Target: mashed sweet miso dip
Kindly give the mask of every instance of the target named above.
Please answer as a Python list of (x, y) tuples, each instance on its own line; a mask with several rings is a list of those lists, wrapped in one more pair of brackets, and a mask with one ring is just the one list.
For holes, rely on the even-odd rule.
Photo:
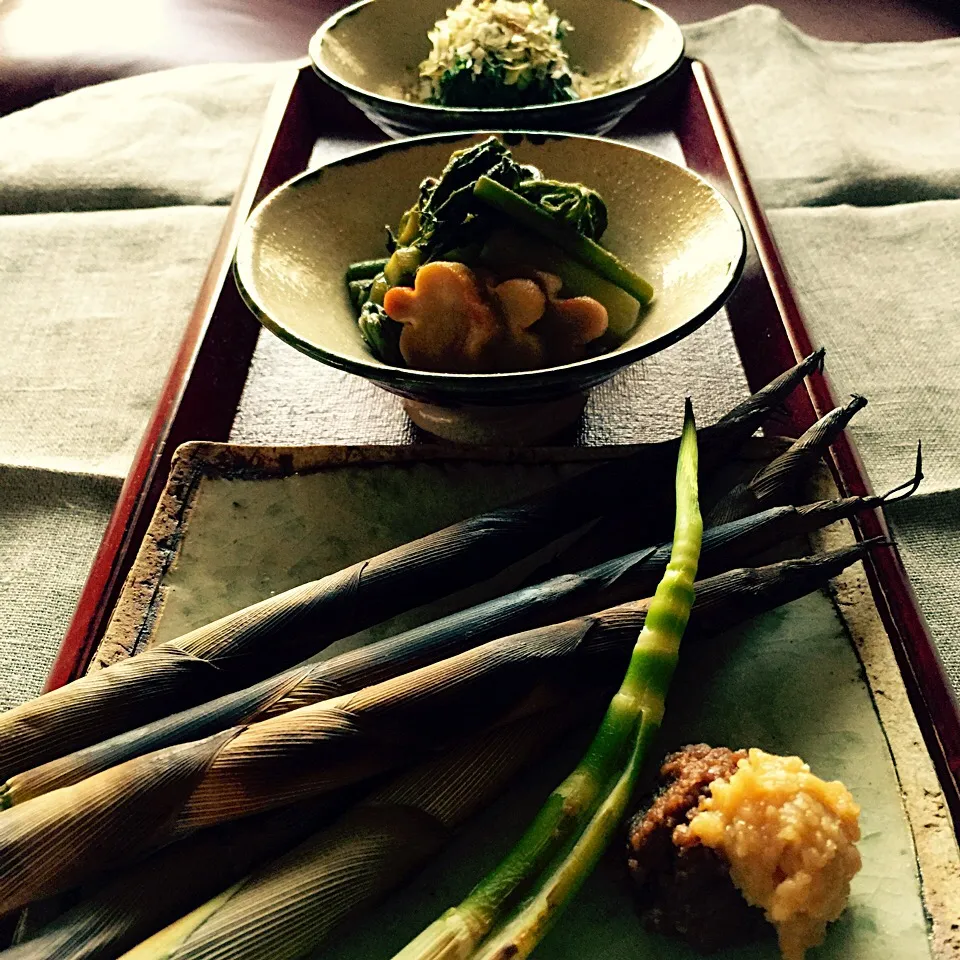
[(682, 845), (687, 838), (717, 851), (728, 863), (731, 880), (750, 904), (760, 908), (776, 929), (784, 960), (803, 960), (806, 950), (823, 942), (828, 923), (838, 918), (847, 904), (851, 880), (862, 864), (855, 842), (859, 839), (859, 808), (847, 788), (840, 781), (827, 782), (814, 775), (800, 758), (776, 756), (755, 748), (737, 763), (737, 770), (731, 777), (714, 781), (687, 825), (678, 827), (677, 842)]

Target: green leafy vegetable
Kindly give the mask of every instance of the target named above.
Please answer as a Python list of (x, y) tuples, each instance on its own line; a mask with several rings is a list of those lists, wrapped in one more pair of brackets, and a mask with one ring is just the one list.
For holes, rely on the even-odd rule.
[(386, 292), (390, 289), (391, 285), (384, 272), (380, 272), (373, 280), (367, 294), (367, 300), (371, 303), (382, 306)]
[(488, 56), (482, 61), (479, 72), (475, 72), (473, 59), (458, 57), (454, 65), (445, 71), (437, 81), (435, 93), (427, 102), (449, 107), (482, 108), (509, 108), (569, 101), (578, 98), (572, 86), (572, 77), (567, 71), (558, 77), (553, 76), (553, 66), (549, 64), (540, 69), (524, 71), (512, 83), (503, 62), (495, 56)]
[(579, 183), (570, 183), (545, 179), (523, 180), (516, 189), (521, 196), (568, 224), (584, 236), (598, 242), (607, 227), (608, 220), (606, 204), (597, 192)]
[(402, 325), (391, 319), (381, 305), (368, 301), (361, 310), (358, 321), (361, 336), (376, 356), (386, 363), (394, 365), (404, 365), (399, 346), (399, 342)]
[[(403, 214), (395, 231), (387, 226), (387, 249), (391, 256), (384, 261), (360, 261), (348, 267), (347, 278), (353, 308), (366, 311), (358, 318), (362, 336), (374, 354), (389, 363), (403, 363), (398, 350), (391, 349), (389, 356), (380, 350), (398, 340), (395, 330), (386, 327), (381, 312), (368, 305), (382, 305), (390, 287), (412, 285), (419, 267), (430, 262), (453, 261), (475, 266), (483, 261), (483, 252), (489, 239), (504, 227), (519, 224), (562, 249), (564, 283), (576, 277), (577, 295), (606, 294), (596, 299), (609, 309), (614, 305), (614, 336), (622, 337), (635, 324), (640, 306), (652, 297), (652, 287), (594, 242), (607, 230), (607, 206), (599, 194), (583, 184), (544, 179), (536, 167), (519, 164), (502, 141), (494, 136), (452, 154), (439, 177), (428, 177), (420, 182), (418, 201)], [(535, 242), (514, 263), (501, 265), (511, 269), (535, 267), (558, 273), (536, 256), (543, 241)], [(621, 303), (614, 286), (634, 299)], [(536, 218), (540, 226), (517, 214), (518, 203), (524, 216)], [(356, 285), (360, 280), (373, 282), (362, 287)]]
[(394, 251), (384, 267), (383, 272), (385, 278), (391, 286), (397, 286), (412, 283), (417, 270), (420, 265), (422, 258), (421, 250), (414, 246), (398, 246)]
[(544, 179), (536, 168), (516, 163), (506, 146), (494, 136), (486, 140), (469, 148), (453, 153), (439, 178), (427, 178), (421, 182), (418, 203), (405, 213), (396, 236), (397, 245), (419, 247), (423, 255), (423, 262), (446, 258), (453, 250), (482, 243), (502, 221), (477, 195), (475, 187), (483, 177), (517, 193), (587, 238), (597, 241), (608, 226), (606, 205), (598, 193), (581, 184)]
[(428, 178), (422, 182), (417, 206), (405, 215), (418, 224), (416, 235), (405, 242), (420, 247), (425, 261), (442, 259), (446, 251), (481, 240), (490, 232), (495, 222), (488, 209), (474, 197), (473, 187), (481, 175), (513, 189), (532, 172), (514, 161), (507, 147), (495, 137), (490, 138), (469, 148), (454, 152), (438, 179)]

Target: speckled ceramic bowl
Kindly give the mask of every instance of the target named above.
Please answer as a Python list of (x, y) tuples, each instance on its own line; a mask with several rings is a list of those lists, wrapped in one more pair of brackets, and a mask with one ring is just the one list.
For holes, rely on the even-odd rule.
[(609, 93), (572, 102), (507, 109), (451, 108), (413, 102), (406, 95), (416, 84), (418, 65), (431, 50), (426, 34), (456, 0), (362, 0), (329, 18), (313, 37), (308, 48), (315, 70), (325, 81), (342, 93), (390, 136), (399, 137), (440, 131), (490, 129), (557, 130), (597, 134), (606, 133), (656, 86), (672, 74), (681, 63), (684, 43), (680, 27), (661, 10), (640, 0), (550, 0), (550, 6), (575, 27), (564, 42), (573, 68), (591, 75), (622, 68), (630, 79), (624, 86)]
[(657, 295), (628, 339), (613, 351), (574, 363), (540, 370), (494, 374), (444, 374), (392, 366), (375, 359), (361, 338), (344, 281), (344, 270), (354, 260), (384, 256), (384, 223), (395, 223), (416, 199), (419, 180), (442, 170), (451, 152), (484, 139), (489, 133), (435, 135), (381, 145), (300, 175), (270, 194), (255, 208), (244, 229), (236, 253), (235, 272), (243, 298), (265, 326), (299, 350), (327, 364), (364, 377), (401, 396), (412, 419), (435, 434), (466, 442), (537, 442), (557, 432), (580, 413), (585, 391), (625, 366), (681, 340), (714, 314), (729, 296), (741, 272), (745, 254), (745, 235), (735, 211), (715, 189), (692, 172), (645, 151), (597, 138), (558, 134), (502, 134), (518, 162), (536, 164), (548, 177), (585, 183), (601, 192), (609, 209), (609, 225), (602, 243), (652, 282)]

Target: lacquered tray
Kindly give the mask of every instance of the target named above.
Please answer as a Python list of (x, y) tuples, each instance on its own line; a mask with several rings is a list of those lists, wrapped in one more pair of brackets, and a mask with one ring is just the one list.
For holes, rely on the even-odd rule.
[[(240, 229), (252, 206), (269, 191), (307, 167), (313, 157), (340, 155), (383, 139), (382, 133), (302, 66), (290, 70), (277, 85), (247, 172), (233, 204), (178, 353), (103, 540), (47, 686), (59, 686), (85, 671), (100, 641), (165, 484), (174, 451), (185, 440), (228, 440), (261, 330), (241, 302), (229, 268)], [(690, 60), (655, 101), (647, 102), (610, 134), (614, 138), (660, 150), (697, 171), (725, 193), (741, 214), (749, 239), (748, 260), (740, 286), (727, 307), (727, 316), (748, 384), (753, 390), (814, 349), (767, 225), (748, 180), (706, 67)], [(960, 713), (898, 554), (892, 549), (875, 551), (865, 565), (869, 585), (955, 824), (960, 824)], [(814, 374), (766, 431), (771, 434), (796, 435), (835, 404), (827, 376)], [(835, 446), (830, 465), (838, 487), (848, 495), (870, 492), (870, 483), (850, 439), (844, 436)], [(881, 512), (862, 514), (854, 528), (859, 538), (888, 535)], [(307, 434), (297, 442), (316, 440)]]

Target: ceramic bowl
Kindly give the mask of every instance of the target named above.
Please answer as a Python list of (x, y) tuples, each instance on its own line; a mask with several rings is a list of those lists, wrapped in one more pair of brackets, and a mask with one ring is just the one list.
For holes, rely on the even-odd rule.
[(384, 223), (396, 224), (404, 210), (415, 202), (421, 178), (439, 173), (452, 153), (491, 135), (460, 133), (388, 142), (300, 175), (271, 193), (255, 208), (242, 232), (235, 259), (235, 273), (243, 299), (264, 325), (293, 346), (323, 363), (364, 377), (401, 396), (412, 420), (436, 435), (467, 442), (539, 442), (578, 417), (587, 389), (605, 380), (625, 366), (679, 341), (712, 316), (729, 296), (742, 270), (746, 244), (740, 221), (729, 203), (701, 177), (653, 154), (605, 139), (561, 134), (499, 134), (519, 162), (536, 164), (550, 178), (584, 182), (599, 191), (608, 205), (609, 225), (602, 243), (654, 284), (656, 295), (627, 341), (609, 352), (566, 365), (515, 373), (471, 374), (436, 373), (387, 365), (374, 357), (361, 338), (343, 277), (351, 261), (384, 256)]
[(549, 5), (575, 27), (564, 42), (574, 68), (590, 75), (623, 68), (629, 80), (626, 85), (609, 93), (565, 103), (504, 109), (450, 108), (413, 102), (406, 93), (416, 86), (417, 66), (430, 51), (427, 33), (455, 0), (362, 0), (329, 18), (312, 38), (308, 49), (315, 70), (325, 81), (343, 94), (391, 137), (403, 137), (439, 131), (507, 129), (564, 131), (603, 134), (617, 124), (636, 104), (677, 69), (682, 61), (684, 41), (679, 26), (661, 10), (641, 0), (557, 0)]

